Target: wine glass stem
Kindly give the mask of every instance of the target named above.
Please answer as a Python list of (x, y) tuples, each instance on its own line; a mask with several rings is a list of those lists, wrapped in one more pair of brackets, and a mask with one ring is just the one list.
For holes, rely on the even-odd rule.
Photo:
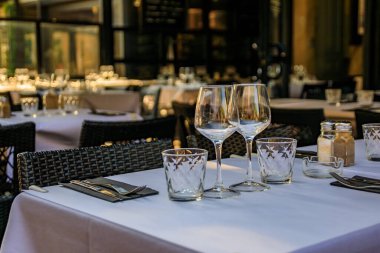
[(252, 159), (251, 160), (252, 152), (252, 148), (253, 138), (246, 138), (246, 146), (248, 161), (247, 175), (246, 180), (251, 182), (254, 181), (253, 176)]
[(223, 189), (223, 183), (221, 171), (221, 162), (222, 146), (223, 142), (221, 141), (218, 141), (214, 142), (216, 156), (217, 168), (217, 175), (216, 179), (215, 188), (221, 189), (222, 187)]

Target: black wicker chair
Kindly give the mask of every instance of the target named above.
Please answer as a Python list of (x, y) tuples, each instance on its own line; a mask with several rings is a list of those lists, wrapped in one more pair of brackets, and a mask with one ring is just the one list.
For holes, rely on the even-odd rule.
[(20, 189), (27, 189), (30, 185), (47, 186), (56, 185), (60, 182), (68, 182), (74, 179), (81, 180), (91, 178), (108, 176), (158, 168), (162, 167), (162, 150), (173, 148), (171, 139), (164, 139), (151, 142), (131, 143), (123, 145), (102, 146), (63, 150), (36, 152), (26, 152), (18, 155), (18, 164), (20, 172)]
[(320, 123), (325, 119), (323, 109), (287, 109), (271, 108), (272, 119), (271, 122), (273, 123), (291, 125), (299, 127), (301, 131), (297, 137), (298, 142), (297, 145), (298, 147), (303, 146), (312, 145), (316, 144), (318, 137), (320, 133)]
[(188, 104), (176, 102), (175, 101), (171, 103), (175, 114), (177, 118), (177, 132), (179, 136), (178, 136), (181, 142), (181, 147), (186, 147), (187, 142), (186, 141), (186, 136), (193, 135), (195, 134), (194, 120), (195, 112), (195, 104)]
[[(18, 178), (17, 155), (22, 152), (35, 150), (35, 124), (31, 122), (26, 122), (26, 123), (4, 126), (0, 126), (0, 203), (0, 242), (1, 242), (7, 223), (10, 209), (12, 202), (18, 191)], [(7, 172), (7, 168), (13, 170), (13, 178)]]
[[(300, 141), (302, 129), (298, 126), (278, 124), (271, 124), (271, 125), (258, 135), (257, 135), (255, 139), (271, 137), (283, 137), (294, 138)], [(241, 134), (236, 132), (228, 138), (223, 142), (222, 153), (222, 158), (228, 158), (233, 154), (242, 156), (246, 154), (246, 146), (245, 141)], [(202, 148), (208, 150), (208, 159), (211, 160), (215, 159), (215, 151), (213, 143), (208, 139), (202, 135), (198, 132), (194, 135), (187, 136), (187, 143), (189, 147), (195, 147)], [(252, 149), (256, 153), (256, 145), (254, 141)]]
[(174, 139), (175, 134), (176, 120), (176, 116), (171, 116), (167, 117), (133, 122), (126, 121), (120, 122), (106, 122), (88, 121), (84, 121), (82, 127), (79, 146), (82, 147), (97, 146), (102, 145), (108, 142), (116, 143), (140, 139), (153, 138), (161, 139), (166, 138)]
[(358, 110), (355, 110), (355, 117), (357, 133), (357, 137), (358, 139), (362, 139), (363, 138), (363, 134), (362, 125), (368, 123), (380, 123), (380, 113), (375, 112), (367, 110), (360, 109), (356, 109)]
[(320, 84), (312, 84), (304, 83), (303, 89), (301, 94), (301, 98), (308, 99), (317, 99), (324, 100), (325, 98), (325, 90), (328, 86), (328, 82), (324, 82)]

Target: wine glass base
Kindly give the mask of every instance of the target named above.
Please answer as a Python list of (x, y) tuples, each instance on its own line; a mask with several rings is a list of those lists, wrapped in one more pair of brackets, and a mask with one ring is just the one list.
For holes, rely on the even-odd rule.
[(230, 186), (229, 188), (236, 191), (248, 192), (252, 192), (263, 191), (270, 189), (271, 188), (267, 185), (259, 182), (251, 181), (243, 181), (245, 182), (238, 183)]
[(204, 191), (203, 196), (205, 198), (212, 198), (221, 199), (239, 196), (240, 194), (240, 193), (232, 189), (230, 189), (223, 187), (214, 187)]

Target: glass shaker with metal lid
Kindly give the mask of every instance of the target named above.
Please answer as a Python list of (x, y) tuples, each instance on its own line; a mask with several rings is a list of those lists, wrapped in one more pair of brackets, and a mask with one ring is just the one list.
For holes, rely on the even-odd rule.
[(333, 154), (334, 156), (342, 158), (344, 161), (344, 166), (350, 166), (354, 165), (355, 159), (355, 146), (354, 139), (352, 135), (352, 127), (350, 122), (337, 122), (335, 125), (335, 131), (334, 150)]
[(333, 156), (334, 149), (335, 131), (335, 122), (333, 121), (324, 121), (322, 122), (321, 123), (321, 133), (319, 137), (318, 138), (317, 143), (318, 149), (317, 147), (318, 155), (318, 160), (322, 162), (329, 162), (330, 160), (330, 156)]

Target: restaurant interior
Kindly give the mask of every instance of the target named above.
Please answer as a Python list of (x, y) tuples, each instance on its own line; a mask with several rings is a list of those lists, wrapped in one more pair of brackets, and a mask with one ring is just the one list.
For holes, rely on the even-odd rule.
[(380, 1), (366, 0), (0, 0), (0, 253), (81, 252), (345, 252), (380, 252), (380, 223), (378, 195), (380, 188)]

